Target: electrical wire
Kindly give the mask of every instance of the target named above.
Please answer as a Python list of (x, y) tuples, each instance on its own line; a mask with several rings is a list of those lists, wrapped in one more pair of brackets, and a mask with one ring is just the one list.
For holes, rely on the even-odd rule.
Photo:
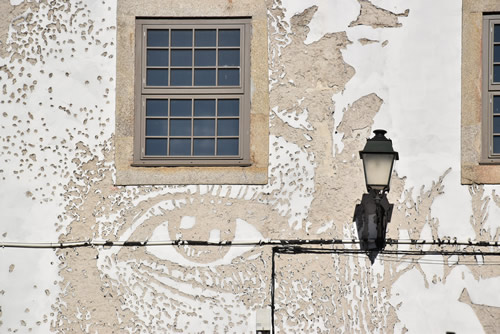
[[(158, 246), (182, 246), (186, 245), (193, 246), (221, 247), (228, 246), (274, 246), (277, 253), (316, 253), (321, 254), (325, 253), (332, 254), (366, 254), (366, 250), (337, 247), (340, 246), (349, 246), (361, 244), (361, 240), (351, 239), (267, 239), (253, 241), (228, 241), (214, 242), (195, 240), (179, 240), (149, 241), (114, 241), (94, 240), (70, 242), (48, 243), (0, 242), (0, 248), (55, 249), (90, 247), (135, 247)], [(454, 240), (430, 240), (412, 239), (408, 240), (386, 239), (387, 247), (403, 245), (408, 245), (420, 248), (424, 246), (437, 246), (441, 249), (426, 250), (420, 249), (409, 250), (395, 249), (387, 249), (380, 251), (381, 258), (388, 261), (412, 263), (414, 259), (402, 258), (406, 256), (425, 256), (430, 255), (453, 256), (500, 256), (500, 247), (498, 242), (476, 241), (461, 242)], [(468, 261), (462, 260), (459, 264), (476, 265), (500, 265), (496, 262)], [(419, 259), (418, 262), (422, 264), (449, 264), (440, 260), (435, 261)], [(324, 246), (333, 245), (333, 248), (316, 248), (311, 246)], [(458, 248), (454, 250), (443, 249), (441, 248), (454, 246)], [(473, 250), (458, 249), (459, 248), (468, 248)], [(483, 249), (490, 248), (490, 250)]]
[(412, 264), (412, 263), (417, 264), (438, 265), (459, 266), (457, 265), (480, 266), (500, 266), (500, 262), (496, 262), (486, 261), (482, 263), (476, 260), (469, 260), (459, 259), (455, 261), (445, 261), (437, 259), (436, 260), (428, 259), (422, 259), (406, 258), (397, 256), (393, 256), (384, 254), (381, 254), (380, 259), (382, 261), (403, 263)]
[[(377, 251), (382, 254), (405, 255), (412, 255), (417, 256), (432, 255), (453, 256), (451, 255), (468, 256), (500, 256), (500, 251), (495, 252), (491, 251), (487, 252), (478, 250), (476, 251), (469, 251), (457, 250), (453, 251), (441, 250), (381, 250)], [(356, 254), (367, 253), (367, 250), (357, 249), (333, 248), (332, 249), (307, 247), (293, 246), (285, 246), (283, 247), (275, 246), (275, 252), (289, 254), (301, 254), (305, 253), (322, 254), (329, 254), (333, 253), (340, 254)]]
[[(379, 260), (390, 262), (422, 264), (443, 265), (453, 266), (458, 265), (495, 266), (500, 264), (500, 262), (496, 262), (486, 261), (482, 262), (477, 260), (470, 261), (472, 260), (459, 259), (452, 261), (446, 261), (438, 259), (434, 260), (430, 259), (414, 258), (409, 258), (405, 256), (425, 256), (429, 255), (458, 256), (474, 256), (487, 255), (499, 256), (500, 254), (480, 252), (477, 252), (466, 254), (455, 252), (457, 254), (443, 254), (438, 251), (434, 251), (428, 254), (424, 251), (422, 254), (419, 250), (416, 254), (399, 254), (397, 252), (388, 252), (385, 250), (381, 250), (378, 256)], [(288, 248), (285, 250), (277, 250), (276, 253), (292, 255), (297, 254), (333, 254), (341, 256), (344, 256), (361, 259), (360, 254), (364, 255), (367, 251), (359, 250), (350, 250), (346, 251), (342, 250), (321, 249), (321, 250), (306, 248), (297, 252)]]
[[(277, 245), (285, 246), (288, 245), (349, 245), (360, 244), (361, 241), (356, 239), (267, 239), (243, 241), (228, 241), (214, 242), (195, 240), (186, 240), (179, 239), (175, 240), (153, 241), (146, 240), (144, 241), (122, 241), (100, 240), (94, 240), (67, 242), (53, 242), (41, 243), (19, 242), (0, 242), (0, 248), (50, 248), (54, 249), (63, 248), (94, 247), (98, 246), (111, 247), (133, 247), (156, 246), (180, 246), (184, 245), (199, 246), (254, 246)], [(400, 245), (405, 245), (422, 246), (427, 245), (450, 246), (492, 247), (500, 247), (499, 241), (469, 241), (443, 240), (439, 239), (435, 240), (409, 239), (402, 240), (396, 239), (386, 239), (387, 246)]]

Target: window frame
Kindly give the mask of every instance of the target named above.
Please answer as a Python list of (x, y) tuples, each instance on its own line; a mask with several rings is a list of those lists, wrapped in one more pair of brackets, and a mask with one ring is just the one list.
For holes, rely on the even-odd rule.
[[(135, 85), (134, 89), (135, 101), (134, 124), (134, 146), (132, 166), (150, 167), (189, 166), (250, 166), (252, 163), (250, 159), (250, 36), (251, 18), (218, 18), (214, 19), (200, 18), (164, 18), (160, 19), (136, 18), (135, 23), (136, 42), (135, 47)], [(240, 39), (240, 86), (167, 86), (159, 88), (158, 86), (147, 86), (146, 79), (146, 34), (148, 29), (200, 29), (200, 27), (204, 29), (214, 29), (221, 28), (225, 29), (236, 28), (241, 30)], [(145, 130), (146, 116), (146, 98), (168, 99), (172, 98), (197, 99), (211, 99), (228, 98), (240, 100), (239, 127), (239, 154), (234, 156), (161, 156), (145, 156), (145, 142), (146, 134)], [(196, 49), (193, 41), (192, 50)], [(171, 46), (169, 46), (169, 59), (170, 57)], [(190, 66), (194, 70), (194, 63)], [(217, 62), (214, 68), (218, 68)], [(194, 138), (192, 132), (190, 138)]]
[(481, 121), (482, 134), (481, 157), (480, 164), (500, 164), (500, 153), (494, 153), (493, 148), (493, 136), (494, 138), (493, 123), (494, 116), (493, 111), (493, 104), (494, 96), (500, 96), (500, 82), (495, 84), (493, 80), (494, 30), (494, 24), (500, 25), (500, 14), (483, 13), (482, 18), (482, 106), (482, 123)]
[(488, 0), (462, 0), (461, 75), (461, 147), (461, 184), (467, 185), (476, 184), (500, 184), (500, 159), (488, 159), (490, 141), (488, 137), (491, 124), (487, 117), (490, 115), (488, 95), (488, 70), (484, 60), (484, 42), (488, 36), (485, 32), (485, 19), (491, 18), (496, 14), (500, 14), (500, 2)]

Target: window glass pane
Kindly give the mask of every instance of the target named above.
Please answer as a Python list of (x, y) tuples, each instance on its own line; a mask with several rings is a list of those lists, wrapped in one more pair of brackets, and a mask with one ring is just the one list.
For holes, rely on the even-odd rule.
[(146, 122), (146, 136), (167, 136), (168, 132), (168, 120), (166, 119), (147, 119)]
[(171, 139), (170, 142), (170, 150), (169, 152), (171, 156), (178, 155), (191, 155), (191, 140), (189, 139)]
[(168, 66), (168, 50), (156, 50), (152, 49), (154, 50), (148, 50), (147, 53), (147, 66)]
[(192, 46), (192, 30), (183, 30), (173, 29), (172, 32), (172, 46), (181, 47), (187, 47)]
[(213, 69), (196, 69), (195, 72), (195, 86), (215, 86), (215, 70)]
[(213, 119), (195, 119), (194, 122), (194, 135), (197, 136), (211, 136), (215, 135), (215, 120)]
[(240, 46), (240, 30), (238, 29), (220, 29), (219, 32), (219, 43), (218, 41), (219, 46)]
[(238, 136), (239, 134), (239, 120), (237, 119), (219, 119), (217, 125), (218, 130), (217, 131), (217, 135), (220, 136)]
[(201, 99), (203, 100), (195, 100), (194, 103), (194, 116), (215, 116), (215, 100)]
[(171, 72), (171, 86), (191, 86), (192, 84), (192, 70), (190, 69), (172, 69)]
[(498, 134), (500, 134), (500, 116), (497, 116), (493, 117), (493, 133)]
[(191, 116), (191, 100), (186, 100), (172, 99), (171, 102), (171, 116)]
[(218, 139), (217, 142), (217, 155), (238, 155), (238, 139)]
[(146, 75), (146, 82), (147, 86), (168, 86), (168, 69), (148, 69)]
[(190, 136), (191, 134), (191, 120), (189, 119), (171, 119), (170, 122), (170, 132), (171, 136)]
[(500, 65), (494, 65), (493, 68), (493, 82), (500, 82)]
[(146, 116), (167, 116), (168, 114), (168, 100), (164, 99), (165, 100), (157, 99), (147, 99), (146, 102)]
[(239, 49), (235, 49), (237, 50), (219, 50), (219, 54), (218, 65), (221, 66), (239, 66), (240, 64), (240, 53)]
[(168, 46), (169, 36), (169, 30), (158, 30), (148, 29), (147, 34), (147, 46)]
[(494, 42), (500, 42), (500, 26), (499, 24), (495, 24), (494, 27)]
[(239, 116), (239, 100), (237, 99), (219, 99), (218, 102), (218, 116)]
[(194, 139), (193, 147), (194, 153), (194, 155), (215, 155), (215, 140), (213, 139)]
[(500, 114), (500, 96), (493, 96), (493, 114)]
[(497, 136), (493, 137), (493, 153), (497, 154), (500, 153), (500, 136)]
[(216, 64), (216, 54), (215, 50), (195, 50), (195, 66), (215, 66)]
[[(239, 84), (239, 69), (219, 69), (218, 72), (218, 84), (221, 86), (238, 86)], [(500, 76), (500, 71), (499, 73), (499, 78)]]
[(215, 29), (211, 29), (209, 30), (195, 30), (195, 46), (215, 46), (216, 44), (216, 31)]
[(167, 155), (167, 139), (146, 139), (146, 147), (145, 151), (147, 156), (158, 155)]
[(494, 48), (494, 52), (493, 59), (494, 57), (494, 62), (500, 62), (500, 45), (495, 45)]
[(192, 50), (178, 50), (172, 49), (171, 52), (172, 59), (171, 60), (171, 66), (192, 66)]

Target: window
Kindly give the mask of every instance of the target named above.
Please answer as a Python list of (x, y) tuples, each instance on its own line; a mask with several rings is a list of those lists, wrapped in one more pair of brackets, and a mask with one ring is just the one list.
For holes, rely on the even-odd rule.
[(500, 38), (498, 31), (500, 23), (500, 2), (487, 0), (462, 0), (462, 36), (461, 53), (462, 57), (461, 80), (461, 184), (500, 184), (500, 114), (499, 110), (500, 84), (500, 56), (499, 52)]
[(186, 0), (167, 3), (163, 0), (117, 0), (115, 135), (113, 139), (116, 171), (114, 185), (267, 184), (268, 180), (269, 156), (269, 101), (268, 28), (267, 8), (265, 1), (241, 0), (230, 3), (226, 0), (210, 0), (210, 6), (200, 6), (199, 0)]
[(482, 146), (482, 163), (500, 163), (500, 66), (500, 15), (484, 15), (483, 20), (483, 114), (482, 131), (483, 135)]
[(192, 19), (188, 20), (174, 19), (156, 20), (138, 19), (136, 25), (136, 53), (138, 57), (136, 65), (136, 101), (138, 101), (135, 119), (134, 158), (134, 165), (145, 166), (209, 165), (249, 165), (249, 51), (249, 19)]

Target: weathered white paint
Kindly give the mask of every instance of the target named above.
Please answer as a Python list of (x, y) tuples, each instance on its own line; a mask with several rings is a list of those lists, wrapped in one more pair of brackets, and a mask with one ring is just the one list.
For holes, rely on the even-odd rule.
[[(500, 207), (497, 206), (493, 200), (488, 203), (487, 216), (487, 220), (484, 225), (484, 227), (487, 231), (489, 228), (489, 235), (493, 240), (498, 229), (500, 229)], [(493, 195), (497, 195), (500, 190), (498, 186), (485, 186), (485, 196), (493, 197)]]
[[(291, 113), (287, 113), (286, 109), (282, 110), (278, 110), (278, 106), (272, 108), (272, 110), (276, 116), (280, 118), (284, 122), (292, 127), (296, 129), (303, 129), (312, 130), (311, 124), (307, 121), (308, 113), (307, 109), (302, 110), (301, 114)], [(300, 101), (299, 104), (300, 106)]]
[[(475, 238), (475, 232), (469, 221), (473, 213), (468, 187), (459, 185), (460, 133), (460, 2), (456, 0), (430, 1), (372, 0), (374, 4), (398, 13), (410, 9), (408, 18), (400, 17), (401, 28), (348, 27), (358, 16), (359, 3), (353, 0), (285, 1), (285, 21), (312, 5), (318, 5), (318, 10), (311, 22), (306, 44), (315, 43), (327, 32), (345, 32), (352, 43), (343, 52), (344, 60), (357, 71), (344, 91), (332, 97), (336, 127), (340, 124), (345, 108), (364, 96), (375, 92), (384, 102), (375, 119), (375, 127), (387, 128), (401, 157), (397, 169), (398, 175), (406, 177), (404, 188), (417, 197), (421, 188), (427, 189), (451, 167), (451, 171), (444, 179), (444, 193), (434, 199), (429, 219), (439, 218), (438, 232), (440, 237)], [(11, 136), (14, 146), (2, 151), (7, 162), (0, 167), (2, 227), (1, 241), (54, 242), (71, 221), (81, 218), (64, 216), (78, 204), (78, 194), (64, 198), (70, 180), (97, 194), (107, 189), (95, 189), (81, 174), (83, 163), (106, 159), (103, 151), (109, 150), (114, 127), (114, 82), (115, 2), (88, 1), (74, 19), (74, 25), (85, 24), (91, 15), (94, 32), (82, 38), (78, 33), (88, 31), (88, 26), (71, 32), (57, 32), (57, 39), (48, 39), (46, 48), (55, 50), (44, 61), (32, 65), (26, 62), (8, 64), (18, 71), (22, 65), (33, 77), (18, 77), (15, 84), (8, 81), (9, 93), (37, 80), (38, 84), (26, 99), (26, 105), (2, 103), (3, 121), (14, 125), (0, 128), (0, 137)], [(272, 227), (288, 236), (301, 229), (320, 236), (345, 223), (332, 220), (317, 223), (320, 227), (310, 231), (308, 218), (316, 189), (314, 178), (320, 157), (309, 151), (309, 146), (297, 144), (283, 137), (270, 135), (270, 184), (263, 186), (169, 186), (116, 188), (113, 213), (96, 214), (92, 238), (114, 237), (124, 241), (131, 239), (150, 219), (161, 221), (152, 230), (149, 240), (174, 239), (200, 226), (203, 219), (194, 212), (182, 218), (178, 235), (169, 234), (169, 222), (160, 218), (165, 211), (173, 211), (194, 203), (221, 203), (229, 212), (236, 203), (260, 203), (286, 219), (285, 224)], [(266, 262), (259, 248), (234, 246), (223, 256), (208, 263), (191, 261), (174, 247), (150, 247), (145, 251), (159, 260), (154, 263), (119, 259), (119, 248), (99, 249), (96, 262), (100, 275), (114, 280), (115, 288), (127, 286), (122, 310), (131, 310), (140, 320), (139, 328), (146, 331), (160, 328), (169, 319), (151, 306), (158, 297), (171, 296), (187, 312), (178, 319), (178, 326), (189, 332), (201, 329), (220, 333), (229, 320), (228, 309), (242, 320), (229, 331), (246, 332), (255, 330), (254, 312), (233, 294), (218, 291), (218, 287), (236, 280), (234, 276), (204, 281), (208, 272), (216, 272), (236, 260)], [(374, 310), (381, 313), (392, 304), (400, 320), (396, 332), (406, 327), (410, 332), (457, 331), (481, 332), (481, 325), (471, 308), (457, 299), (466, 287), (473, 303), (500, 307), (499, 277), (475, 280), (467, 266), (455, 267), (444, 281), (444, 266), (426, 263), (444, 258), (425, 257), (420, 260), (421, 271), (412, 268), (392, 286), (391, 296), (383, 292)], [(54, 317), (50, 313), (60, 291), (58, 270), (64, 270), (64, 258), (56, 258), (54, 251), (3, 249), (0, 253), (0, 280), (4, 294), (0, 294), (3, 328), (19, 328), (21, 319), (27, 326), (46, 333)], [(373, 266), (365, 269), (365, 256), (352, 256), (346, 269), (333, 260), (332, 273), (348, 281), (347, 292), (342, 298), (353, 304), (370, 293), (368, 286), (375, 290), (388, 273), (384, 261), (391, 257), (379, 257)], [(265, 237), (246, 216), (255, 212), (243, 212), (233, 223), (235, 230), (233, 241), (261, 240)], [(294, 130), (312, 130), (307, 109), (295, 117), (276, 107), (270, 117), (277, 117)], [(500, 225), (500, 208), (490, 200), (486, 226), (491, 237)], [(142, 205), (146, 207), (129, 222), (120, 221), (125, 211)], [(210, 229), (208, 241), (224, 240), (223, 230), (218, 226)], [(33, 145), (37, 161), (22, 153), (23, 141)], [(76, 317), (82, 320), (82, 332), (90, 327), (83, 320), (91, 314), (78, 308)], [(356, 238), (354, 226), (350, 225), (339, 232), (346, 238)], [(429, 221), (419, 236), (424, 239), (433, 239)], [(333, 136), (338, 154), (343, 150), (342, 133)], [(371, 283), (364, 285), (351, 279), (351, 271)], [(345, 328), (368, 332), (367, 322)], [(199, 270), (187, 277), (177, 269), (183, 267)], [(483, 197), (492, 196), (498, 187), (488, 186)], [(194, 310), (204, 316), (200, 321), (186, 314)], [(311, 295), (314, 291), (307, 286), (302, 292), (296, 284), (295, 291)], [(317, 328), (328, 330), (323, 318), (318, 318)], [(360, 318), (370, 318), (369, 311), (360, 309)], [(399, 238), (408, 238), (408, 230), (399, 230)], [(400, 272), (410, 265), (404, 261), (395, 271)], [(72, 13), (60, 13), (67, 24)], [(359, 38), (377, 41), (363, 46)], [(312, 136), (304, 133), (300, 137), (312, 142)], [(82, 147), (75, 149), (77, 142), (89, 148), (90, 154)], [(310, 316), (315, 311), (312, 306), (304, 311)], [(207, 325), (202, 320), (215, 318), (215, 322)], [(208, 285), (204, 290), (191, 282)], [(0, 72), (0, 84), (8, 79)], [(168, 195), (173, 199), (153, 202)], [(186, 253), (195, 254), (195, 250), (185, 247)], [(36, 320), (49, 319), (37, 326)], [(48, 6), (40, 10), (47, 16)], [(74, 43), (56, 43), (71, 39)], [(255, 277), (237, 277), (244, 281)], [(153, 278), (144, 284), (144, 276)], [(96, 213), (103, 203), (96, 203)], [(7, 156), (6, 150), (18, 153)], [(105, 162), (112, 170), (112, 161)], [(461, 261), (454, 257), (449, 263)], [(123, 328), (131, 333), (135, 328)], [(21, 1), (11, 0), (13, 6)]]
[(60, 281), (58, 274), (60, 261), (53, 250), (13, 249), (0, 249), (0, 299), (0, 303), (2, 311), (2, 331), (7, 332), (7, 328), (22, 328), (27, 331), (31, 327), (35, 333), (49, 332), (50, 326), (54, 324), (54, 314), (51, 315), (50, 306), (54, 304), (58, 295), (61, 291), (58, 285)]
[(399, 13), (403, 12), (407, 9), (409, 8), (408, 5), (409, 1), (391, 0), (372, 0), (370, 2), (378, 7), (397, 13)]
[[(102, 158), (103, 141), (111, 137), (114, 127), (114, 92), (115, 64), (113, 59), (115, 31), (108, 27), (115, 24), (115, 2), (109, 2), (104, 9), (99, 1), (88, 1), (83, 5), (91, 11), (94, 28), (99, 33), (100, 47), (94, 46), (96, 41), (84, 40), (73, 33), (70, 23), (72, 12), (60, 12), (61, 20), (69, 31), (57, 31), (57, 39), (46, 39), (45, 51), (51, 55), (33, 65), (27, 62), (14, 62), (9, 64), (15, 74), (23, 69), (25, 75), (16, 77), (17, 82), (13, 85), (4, 72), (0, 74), (0, 85), (7, 83), (9, 92), (34, 84), (34, 89), (25, 100), (26, 104), (16, 103), (2, 104), (0, 110), (8, 116), (2, 117), (3, 125), (15, 122), (16, 126), (5, 126), (0, 129), (0, 138), (11, 137), (13, 153), (7, 156), (3, 150), (0, 178), (1, 182), (0, 203), (2, 210), (0, 235), (1, 241), (40, 242), (56, 242), (65, 225), (73, 219), (65, 215), (68, 202), (62, 195), (69, 180), (80, 182), (73, 172), (78, 171), (79, 165), (74, 159), (82, 158), (81, 151), (74, 149), (75, 143), (82, 142), (89, 146), (96, 157)], [(58, 266), (65, 261), (57, 258), (53, 250), (2, 249), (0, 253), (0, 274), (1, 288), (6, 294), (0, 294), (0, 304), (2, 308), (2, 332), (10, 328), (32, 329), (36, 333), (48, 332), (51, 324), (57, 314), (51, 308), (60, 292)], [(38, 13), (41, 27), (51, 24), (48, 18), (49, 6), (42, 4)], [(81, 11), (73, 17), (73, 25), (87, 22), (86, 11)], [(72, 48), (86, 57), (72, 57)], [(12, 262), (16, 264), (14, 270), (9, 273), (8, 268)], [(18, 5), (24, 1), (11, 0), (11, 5)], [(10, 27), (9, 36), (16, 32)], [(15, 41), (10, 36), (7, 43)], [(106, 51), (110, 57), (101, 56)], [(23, 16), (32, 12), (29, 8)], [(71, 39), (74, 43), (62, 42)]]
[(332, 1), (326, 0), (306, 0), (302, 1), (284, 0), (282, 2), (285, 9), (285, 21), (289, 22), (290, 18), (295, 15), (312, 6), (318, 6), (318, 11), (308, 26), (310, 31), (305, 42), (307, 44), (312, 43), (318, 40), (327, 32), (338, 32), (345, 31), (346, 27), (353, 21), (354, 21), (359, 13), (360, 7), (359, 3), (355, 0)]
[[(493, 306), (497, 306), (499, 302), (498, 294), (492, 292), (498, 290), (498, 278), (476, 281), (468, 269), (464, 267), (455, 267), (444, 283), (440, 280), (436, 283), (431, 283), (432, 277), (427, 277), (428, 288), (425, 283), (426, 277), (422, 276), (416, 269), (411, 270), (393, 285), (393, 296), (390, 301), (394, 305), (398, 305), (401, 301), (405, 300), (398, 311), (398, 316), (402, 324), (411, 332), (419, 333), (426, 332), (443, 332), (447, 331), (469, 333), (482, 333), (483, 329), (472, 309), (467, 305), (458, 300), (465, 286), (474, 303)], [(439, 267), (439, 265), (428, 264), (423, 267)]]
[(196, 223), (196, 217), (192, 216), (183, 216), (181, 219), (180, 225), (179, 228), (182, 229), (189, 229), (193, 227)]

